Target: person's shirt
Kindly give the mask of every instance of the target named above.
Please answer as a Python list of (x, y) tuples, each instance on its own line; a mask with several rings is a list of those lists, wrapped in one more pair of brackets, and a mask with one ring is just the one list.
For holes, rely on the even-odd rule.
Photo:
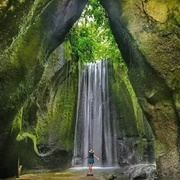
[(89, 158), (94, 158), (94, 153), (90, 152), (89, 153)]

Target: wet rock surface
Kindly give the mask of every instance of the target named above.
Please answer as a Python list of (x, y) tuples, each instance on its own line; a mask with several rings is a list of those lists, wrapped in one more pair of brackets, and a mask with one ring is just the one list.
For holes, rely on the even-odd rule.
[(125, 174), (129, 174), (128, 175), (131, 180), (138, 179), (145, 179), (152, 180), (156, 179), (157, 175), (156, 174), (156, 167), (155, 165), (147, 164), (139, 164), (137, 165), (131, 165), (125, 168), (123, 171)]

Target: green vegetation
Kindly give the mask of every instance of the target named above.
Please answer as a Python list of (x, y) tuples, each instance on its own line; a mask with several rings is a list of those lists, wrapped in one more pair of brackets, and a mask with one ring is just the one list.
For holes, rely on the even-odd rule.
[(155, 147), (156, 157), (157, 159), (162, 156), (165, 152), (165, 148), (163, 144), (158, 140), (156, 140), (155, 143)]
[[(133, 125), (131, 117), (129, 120), (131, 122), (131, 126), (129, 126), (128, 117), (124, 111), (124, 115), (121, 110), (121, 115), (126, 116), (124, 124), (127, 124), (130, 133), (136, 133), (136, 127), (138, 132), (140, 140), (139, 151), (143, 154), (144, 149), (142, 138), (142, 136), (147, 133), (144, 126), (144, 120), (142, 112), (137, 100), (136, 95), (130, 81), (128, 77), (128, 70), (123, 60), (114, 38), (112, 34), (111, 29), (109, 25), (107, 14), (104, 9), (97, 0), (90, 0), (83, 12), (80, 18), (73, 27), (67, 36), (67, 39), (70, 40), (72, 47), (72, 54), (78, 56), (80, 63), (92, 62), (104, 58), (108, 58), (112, 62), (116, 80), (112, 85), (113, 89), (112, 91), (113, 96), (118, 96), (114, 98), (117, 100), (121, 92), (122, 94), (123, 84), (126, 88), (127, 92), (130, 98), (126, 100), (127, 97), (123, 97), (126, 101), (128, 107), (132, 105), (132, 118), (134, 118)], [(122, 105), (115, 104), (118, 108)], [(115, 102), (122, 104), (126, 102)], [(120, 95), (123, 96), (123, 94)]]
[(113, 58), (120, 59), (121, 56), (114, 38), (110, 29), (107, 15), (105, 11), (98, 1), (96, 0), (90, 0), (79, 19), (73, 27), (67, 36), (67, 37), (70, 41), (72, 46), (72, 52), (75, 56), (79, 56), (78, 57), (81, 62), (91, 62), (104, 58), (115, 59)]
[[(73, 149), (74, 127), (74, 118), (77, 84), (77, 69), (73, 62), (71, 55), (72, 54), (71, 45), (68, 40), (62, 44), (64, 50), (62, 54), (64, 57), (62, 60), (59, 58), (60, 48), (58, 48), (53, 52), (49, 58), (49, 61), (45, 64), (45, 68), (42, 76), (40, 81), (34, 90), (32, 94), (28, 96), (25, 102), (20, 106), (17, 114), (16, 114), (12, 123), (11, 129), (12, 133), (16, 133), (16, 142), (31, 140), (30, 142), (32, 142), (34, 151), (37, 155), (41, 157), (50, 155), (54, 150), (55, 148), (69, 151)], [(24, 85), (21, 85), (17, 92), (22, 93), (24, 89)], [(57, 65), (61, 60), (62, 66), (57, 70)], [(49, 147), (49, 143), (52, 148), (43, 148), (45, 147)]]
[(16, 130), (21, 131), (22, 127), (22, 119), (23, 111), (23, 107), (21, 107), (19, 111), (15, 117), (12, 124), (12, 128), (11, 132), (15, 131)]

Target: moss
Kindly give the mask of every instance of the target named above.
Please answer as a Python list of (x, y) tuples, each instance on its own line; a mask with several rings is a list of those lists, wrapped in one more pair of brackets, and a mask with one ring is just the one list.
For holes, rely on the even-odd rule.
[(43, 144), (44, 143), (45, 145), (48, 140), (48, 134), (49, 136), (48, 130), (49, 132), (48, 128), (47, 121), (43, 121), (40, 117), (37, 116), (37, 123), (35, 128), (37, 139), (37, 143), (39, 144)]
[[(69, 42), (65, 42), (62, 46), (56, 49), (50, 57), (50, 61), (47, 64), (40, 83), (39, 83), (37, 91), (34, 95), (38, 97), (36, 101), (40, 106), (37, 112), (37, 121), (35, 129), (37, 140), (37, 144), (41, 145), (50, 146), (55, 146), (60, 148), (58, 149), (66, 150), (68, 151), (73, 149), (74, 128), (75, 120), (75, 112), (77, 80), (77, 65), (70, 61), (65, 61), (71, 59), (71, 47)], [(65, 60), (63, 59), (69, 57), (69, 58)], [(63, 51), (61, 51), (62, 49), (63, 46)], [(59, 68), (59, 70), (56, 69)]]
[(156, 140), (155, 143), (155, 148), (156, 158), (158, 161), (159, 157), (160, 157), (165, 154), (165, 148), (163, 144), (164, 143), (159, 142), (161, 141)]
[(17, 133), (18, 131), (16, 139), (18, 141), (22, 141), (26, 139), (26, 138), (30, 138), (32, 141), (34, 145), (34, 150), (37, 155), (41, 156), (41, 155), (38, 151), (37, 147), (37, 143), (36, 136), (32, 134), (29, 132), (28, 131), (28, 127), (29, 129), (28, 125), (26, 128), (22, 125), (26, 122), (23, 122), (23, 118), (25, 121), (24, 116), (24, 110), (26, 106), (26, 104), (24, 104), (20, 109), (18, 113), (15, 117), (12, 124), (12, 132), (16, 131)]
[[(145, 134), (144, 127), (144, 123), (143, 114), (141, 109), (138, 103), (138, 101), (135, 93), (128, 76), (128, 70), (125, 64), (122, 61), (120, 64), (114, 61), (113, 62), (113, 67), (115, 71), (118, 80), (123, 81), (129, 93), (129, 98), (130, 96), (132, 104), (134, 111), (133, 110), (134, 114), (136, 120), (137, 126), (139, 133), (140, 134)], [(116, 85), (115, 89), (121, 88), (120, 85), (121, 84), (117, 81), (116, 80)]]
[(24, 0), (19, 0), (20, 3), (24, 3), (26, 1)]
[(21, 141), (27, 139), (25, 138), (30, 138), (32, 140), (34, 147), (34, 152), (39, 156), (43, 156), (43, 155), (39, 153), (37, 146), (37, 143), (36, 136), (28, 132), (21, 132), (21, 134), (20, 132), (16, 138), (17, 141)]
[(149, 1), (143, 4), (145, 5), (145, 10), (147, 14), (157, 21), (161, 22), (161, 23), (165, 22), (168, 17), (168, 9), (166, 4), (161, 2), (158, 3), (158, 2), (154, 0), (150, 0), (152, 1)]
[(64, 51), (64, 59), (67, 60), (72, 60), (72, 48), (69, 40), (65, 40), (67, 41), (64, 41), (63, 45)]
[(12, 50), (11, 59), (11, 63), (13, 67), (18, 68), (23, 68), (23, 70), (26, 76), (28, 73), (28, 71), (32, 72), (32, 67), (34, 66), (37, 55), (37, 52), (42, 49), (40, 49), (39, 42), (41, 42), (41, 35), (40, 30), (41, 22), (39, 19), (35, 24), (30, 27), (26, 32), (23, 32), (26, 34), (20, 34), (22, 35), (18, 37), (13, 41), (11, 52)]
[(17, 114), (14, 119), (12, 123), (12, 128), (11, 132), (16, 131), (21, 131), (22, 127), (22, 119), (23, 111), (23, 107), (22, 107)]
[[(66, 62), (62, 59), (58, 59), (64, 57), (59, 55), (59, 50), (57, 49), (50, 58), (50, 61), (46, 64), (44, 72), (40, 82), (33, 93), (27, 97), (26, 104), (25, 102), (14, 119), (12, 127), (12, 131), (17, 130), (18, 134), (16, 138), (17, 141), (27, 141), (27, 138), (32, 140), (34, 152), (39, 156), (42, 157), (50, 155), (55, 149), (65, 150), (68, 151), (73, 149), (74, 127), (75, 120), (74, 118), (76, 99), (77, 77), (76, 64), (70, 63), (66, 66)], [(22, 83), (14, 94), (11, 98), (17, 99), (17, 95), (25, 91), (26, 84)], [(64, 45), (66, 54), (69, 60), (71, 55), (67, 54), (71, 52), (69, 43)], [(52, 78), (57, 70), (57, 67), (64, 73), (54, 79)], [(13, 61), (13, 65), (18, 67), (22, 66), (17, 61)], [(60, 84), (57, 84), (59, 81), (58, 77), (64, 79)], [(74, 66), (74, 70), (71, 72), (71, 66)], [(61, 67), (59, 65), (60, 60), (62, 64), (63, 63)], [(54, 88), (54, 82), (58, 86)], [(33, 111), (30, 110), (30, 107), (33, 107)], [(41, 147), (45, 147), (42, 151)], [(36, 113), (36, 115), (32, 114), (30, 113)], [(72, 73), (70, 76), (69, 73)], [(27, 63), (27, 67), (29, 66)]]
[(152, 162), (154, 161), (153, 146), (154, 146), (153, 141), (153, 135), (150, 127), (149, 124), (145, 118), (142, 110), (140, 106), (134, 90), (128, 76), (128, 70), (126, 66), (123, 62), (123, 60), (120, 61), (115, 59), (113, 61), (114, 78), (114, 82), (112, 83), (111, 81), (112, 87), (112, 92), (111, 96), (113, 96), (114, 102), (113, 102), (116, 109), (117, 117), (118, 115), (117, 121), (119, 121), (119, 124), (121, 133), (117, 132), (121, 138), (125, 138), (125, 139), (129, 137), (135, 140), (132, 146), (134, 146), (136, 155), (137, 157), (145, 162)]
[(56, 136), (59, 141), (60, 146), (64, 149), (68, 150), (73, 149), (74, 128), (74, 126), (73, 126), (75, 118), (74, 117), (75, 104), (76, 98), (76, 92), (73, 85), (68, 85), (72, 83), (72, 79), (70, 78), (60, 86), (58, 90), (55, 98), (53, 104), (53, 111), (48, 114), (50, 115), (49, 119), (51, 119), (50, 126), (53, 130), (53, 134)]

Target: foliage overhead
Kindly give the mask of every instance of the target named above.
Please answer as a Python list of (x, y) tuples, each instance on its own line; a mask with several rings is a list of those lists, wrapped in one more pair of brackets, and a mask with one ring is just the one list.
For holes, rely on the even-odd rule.
[(67, 36), (67, 37), (70, 41), (72, 46), (72, 51), (74, 55), (78, 57), (81, 62), (91, 62), (104, 58), (114, 59), (114, 58), (118, 59), (122, 59), (116, 43), (109, 26), (108, 18), (107, 14), (104, 9), (97, 0), (89, 0), (89, 1), (81, 16), (77, 22), (75, 24)]

